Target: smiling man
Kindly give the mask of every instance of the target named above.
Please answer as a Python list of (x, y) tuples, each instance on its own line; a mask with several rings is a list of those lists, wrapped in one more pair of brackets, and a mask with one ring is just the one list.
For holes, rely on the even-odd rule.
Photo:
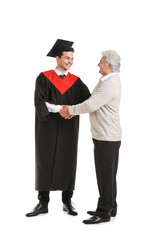
[(69, 119), (74, 115), (78, 115), (84, 113), (90, 113), (90, 118), (92, 135), (94, 146), (94, 152), (97, 180), (100, 197), (99, 197), (96, 211), (88, 211), (88, 214), (93, 215), (91, 218), (83, 221), (86, 224), (95, 224), (110, 221), (110, 218), (116, 216), (117, 212), (117, 204), (116, 197), (117, 191), (116, 178), (118, 163), (119, 154), (119, 150), (121, 143), (121, 129), (119, 117), (119, 109), (121, 94), (121, 87), (119, 75), (120, 63), (120, 57), (116, 51), (110, 50), (102, 52), (102, 57), (98, 65), (99, 67), (99, 71), (102, 75), (102, 76), (93, 91), (91, 97), (82, 103), (72, 106), (64, 106), (60, 111), (61, 116)]
[(56, 58), (57, 64), (55, 69), (40, 73), (36, 81), (35, 96), (35, 107), (36, 111), (35, 122), (35, 143), (36, 165), (36, 181), (35, 188), (38, 192), (38, 196), (39, 202), (32, 212), (26, 214), (27, 217), (37, 216), (39, 214), (48, 212), (49, 192), (52, 191), (61, 190), (62, 192), (63, 210), (72, 215), (77, 215), (77, 212), (72, 205), (71, 200), (75, 184), (75, 180), (77, 156), (78, 133), (79, 129), (79, 116), (74, 117), (69, 121), (62, 118), (58, 113), (62, 105), (71, 105), (80, 103), (87, 99), (90, 95), (90, 93), (86, 85), (82, 82), (80, 78), (68, 72), (73, 63), (73, 57), (74, 49), (71, 47), (73, 43), (68, 41), (58, 39), (48, 55), (48, 56)]

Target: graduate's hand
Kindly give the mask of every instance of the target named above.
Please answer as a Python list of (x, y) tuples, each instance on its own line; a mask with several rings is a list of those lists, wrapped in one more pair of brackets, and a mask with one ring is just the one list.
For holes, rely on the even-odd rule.
[(68, 105), (62, 105), (62, 108), (59, 112), (59, 113), (63, 118), (67, 119), (71, 119), (73, 116), (72, 114), (71, 116), (68, 110), (69, 105), (68, 107)]

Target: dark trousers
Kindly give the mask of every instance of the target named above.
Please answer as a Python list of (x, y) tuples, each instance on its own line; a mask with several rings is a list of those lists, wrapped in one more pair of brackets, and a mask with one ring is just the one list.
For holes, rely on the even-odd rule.
[(116, 212), (117, 210), (117, 204), (116, 200), (117, 188), (116, 177), (118, 165), (119, 154), (119, 150), (121, 143), (121, 141), (116, 142), (110, 141), (101, 141), (93, 139), (94, 145), (94, 151), (95, 163), (97, 179), (98, 187), (100, 196), (98, 200), (98, 206), (97, 204), (96, 214), (101, 217), (109, 215), (110, 217), (112, 210)]
[[(49, 195), (49, 191), (39, 191), (38, 194), (38, 198), (40, 203), (42, 203), (42, 205), (47, 206), (50, 199)], [(67, 203), (67, 202), (71, 201), (71, 199), (73, 195), (73, 191), (63, 191), (62, 194), (62, 201), (63, 203)]]

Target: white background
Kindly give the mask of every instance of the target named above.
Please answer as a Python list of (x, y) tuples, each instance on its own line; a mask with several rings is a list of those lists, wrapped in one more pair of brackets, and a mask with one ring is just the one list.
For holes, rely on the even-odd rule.
[[(155, 203), (155, 179), (154, 175), (155, 169), (154, 139), (155, 133), (155, 123), (154, 74), (155, 50), (154, 21), (155, 23), (153, 0), (142, 1), (109, 0), (105, 1), (97, 0), (93, 1), (83, 0), (74, 1), (68, 0), (50, 1), (30, 0), (24, 1), (20, 0), (8, 1), (2, 0), (0, 6), (1, 41), (0, 48), (1, 67), (0, 78), (0, 122), (0, 152), (1, 156), (0, 179), (0, 199), (1, 239), (14, 239), (18, 240), (35, 239), (102, 239), (113, 240), (111, 239), (127, 240), (144, 238), (150, 240), (155, 238), (154, 227)], [(70, 216), (62, 211), (61, 192), (51, 192), (51, 200), (49, 206), (49, 213), (35, 218), (26, 218), (25, 213), (31, 210), (37, 203), (37, 193), (34, 189), (34, 108), (33, 102), (35, 79), (40, 72), (55, 68), (55, 60), (46, 56), (57, 38), (74, 41), (75, 57), (71, 72), (81, 77), (92, 92), (100, 76), (97, 65), (101, 56), (101, 51), (109, 49), (115, 49), (122, 58), (121, 76), (122, 88), (122, 96), (120, 112), (123, 134), (118, 173), (118, 216), (109, 223), (94, 225), (83, 225), (82, 220), (90, 217), (86, 214), (86, 210), (95, 210), (98, 197), (93, 155), (93, 146), (91, 138), (89, 119), (88, 115), (81, 116), (77, 172), (76, 181), (76, 189), (73, 200), (79, 213), (77, 217)]]

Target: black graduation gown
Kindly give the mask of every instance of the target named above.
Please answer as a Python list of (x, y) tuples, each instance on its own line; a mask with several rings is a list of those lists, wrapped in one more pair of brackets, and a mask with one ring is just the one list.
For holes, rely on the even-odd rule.
[(87, 99), (91, 95), (87, 87), (81, 80), (81, 79), (70, 73), (63, 79), (62, 79), (52, 70), (41, 73), (36, 79), (35, 98), (35, 106), (36, 110), (35, 121), (35, 152), (36, 160), (35, 164), (36, 168), (35, 175), (35, 189), (39, 191), (62, 190), (73, 190), (75, 183), (76, 166), (77, 160), (77, 149), (79, 125), (79, 116), (74, 116), (71, 120), (66, 120), (59, 115), (59, 113), (49, 113), (49, 112), (44, 101), (58, 105), (74, 105), (82, 102)]

